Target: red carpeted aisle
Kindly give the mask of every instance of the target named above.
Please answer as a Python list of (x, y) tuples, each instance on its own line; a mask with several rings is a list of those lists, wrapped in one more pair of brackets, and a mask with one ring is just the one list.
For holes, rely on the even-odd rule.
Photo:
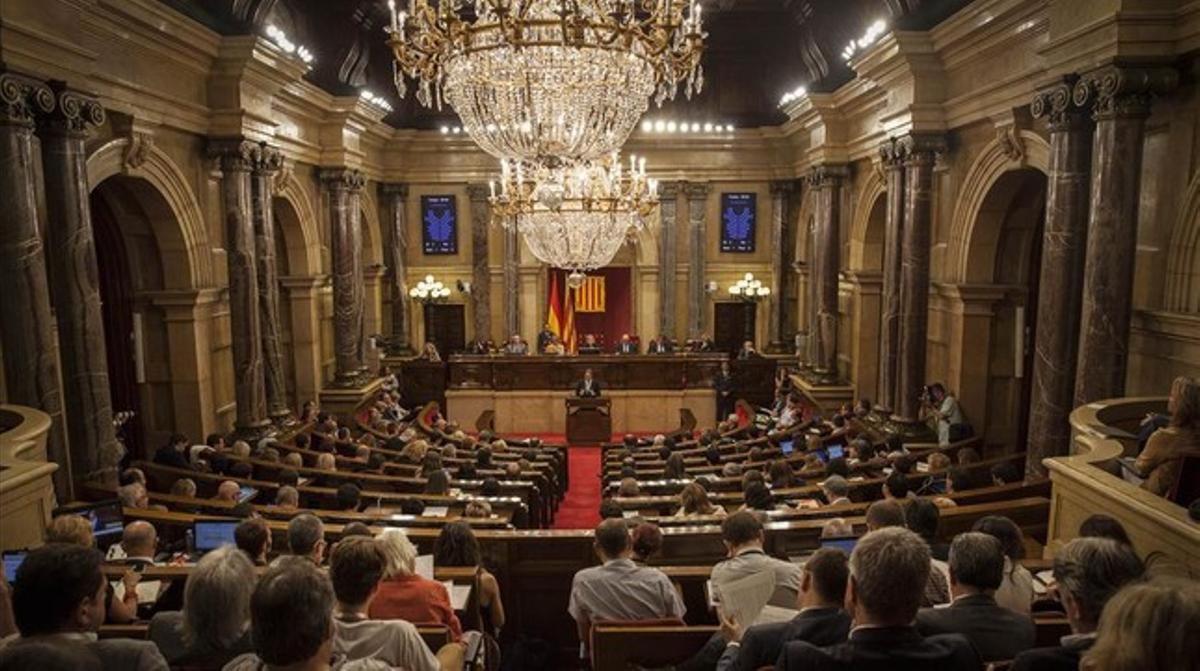
[(556, 514), (553, 528), (564, 529), (593, 529), (599, 522), (599, 506), (601, 498), (600, 467), (600, 447), (568, 447), (568, 459), (570, 486)]

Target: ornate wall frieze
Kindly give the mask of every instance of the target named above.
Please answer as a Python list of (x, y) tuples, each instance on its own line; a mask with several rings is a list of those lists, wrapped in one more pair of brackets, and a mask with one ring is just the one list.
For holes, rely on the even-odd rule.
[(219, 169), (223, 172), (251, 172), (261, 153), (261, 144), (238, 137), (233, 138), (214, 138), (209, 140), (206, 149), (207, 156), (216, 162)]
[(938, 158), (948, 151), (948, 144), (945, 136), (941, 134), (913, 133), (896, 139), (897, 149), (903, 156), (902, 160), (905, 165), (932, 165), (937, 162)]
[(252, 165), (252, 169), (255, 174), (268, 177), (272, 177), (281, 170), (283, 162), (283, 158), (282, 154), (278, 148), (268, 144), (262, 143)]
[(807, 176), (807, 181), (811, 188), (823, 188), (839, 184), (850, 176), (850, 169), (848, 165), (840, 164), (823, 164), (814, 167)]

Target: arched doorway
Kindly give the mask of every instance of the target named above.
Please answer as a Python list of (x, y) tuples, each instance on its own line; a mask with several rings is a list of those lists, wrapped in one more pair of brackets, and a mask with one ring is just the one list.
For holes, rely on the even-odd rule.
[(987, 349), (983, 352), (977, 351), (981, 337), (971, 337), (971, 327), (963, 325), (959, 385), (960, 399), (974, 407), (968, 420), (985, 433), (987, 442), (1018, 447), (1024, 446), (1031, 391), (1034, 335), (1036, 328), (1047, 180), (1045, 173), (1030, 167), (1005, 171), (989, 187), (976, 214), (967, 251), (966, 282), (958, 288), (962, 303), (960, 321), (964, 324), (990, 312), (990, 322), (986, 326)]
[(855, 387), (857, 397), (875, 400), (879, 382), (882, 328), (882, 273), (887, 197), (880, 184), (879, 188), (867, 189), (860, 204), (863, 209), (857, 212), (850, 233), (846, 257), (848, 261), (844, 275), (852, 287), (851, 312), (843, 318), (846, 323), (839, 331), (844, 342), (839, 344), (839, 351), (849, 360), (846, 375)]
[(127, 176), (113, 176), (103, 181), (91, 192), (90, 197), (108, 361), (110, 388), (114, 412), (132, 411), (134, 415), (124, 428), (123, 437), (132, 456), (147, 455), (176, 430), (166, 329), (161, 314), (150, 308), (146, 295), (163, 289), (163, 258), (155, 237), (154, 221), (171, 215), (166, 202), (147, 181)]

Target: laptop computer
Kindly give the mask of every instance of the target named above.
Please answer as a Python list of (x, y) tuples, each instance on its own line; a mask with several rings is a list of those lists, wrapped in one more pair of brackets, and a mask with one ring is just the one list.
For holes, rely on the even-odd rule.
[(842, 537), (824, 537), (819, 540), (819, 543), (822, 548), (829, 547), (836, 548), (842, 550), (848, 554), (852, 552), (858, 540), (858, 536), (846, 536)]
[(193, 525), (193, 546), (196, 554), (201, 555), (226, 545), (235, 545), (235, 530), (239, 523), (235, 520), (194, 520)]
[(91, 524), (93, 534), (98, 549), (105, 552), (112, 545), (120, 541), (124, 528), (124, 520), (123, 509), (118, 499), (112, 499), (78, 507), (72, 507), (54, 511), (55, 516), (62, 514), (75, 514), (81, 516)]

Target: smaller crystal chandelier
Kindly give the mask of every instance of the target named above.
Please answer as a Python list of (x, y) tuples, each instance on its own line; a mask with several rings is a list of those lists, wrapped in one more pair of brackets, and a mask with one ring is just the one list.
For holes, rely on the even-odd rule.
[(754, 302), (764, 298), (770, 295), (771, 291), (769, 287), (763, 286), (761, 281), (754, 278), (753, 273), (746, 273), (744, 277), (728, 287), (728, 293), (732, 296), (740, 298), (745, 301)]
[(409, 290), (409, 296), (414, 299), (424, 304), (436, 303), (441, 302), (450, 296), (451, 290), (440, 281), (436, 281), (432, 275), (427, 275), (417, 285)]
[(604, 160), (556, 165), (502, 161), (499, 191), (493, 181), (490, 185), (493, 222), (518, 231), (526, 241), (536, 258), (552, 266), (571, 270), (573, 275), (607, 265), (627, 240), (642, 230), (648, 217), (658, 203), (658, 181), (645, 175), (645, 159), (631, 156), (628, 169), (624, 168), (615, 151)]

